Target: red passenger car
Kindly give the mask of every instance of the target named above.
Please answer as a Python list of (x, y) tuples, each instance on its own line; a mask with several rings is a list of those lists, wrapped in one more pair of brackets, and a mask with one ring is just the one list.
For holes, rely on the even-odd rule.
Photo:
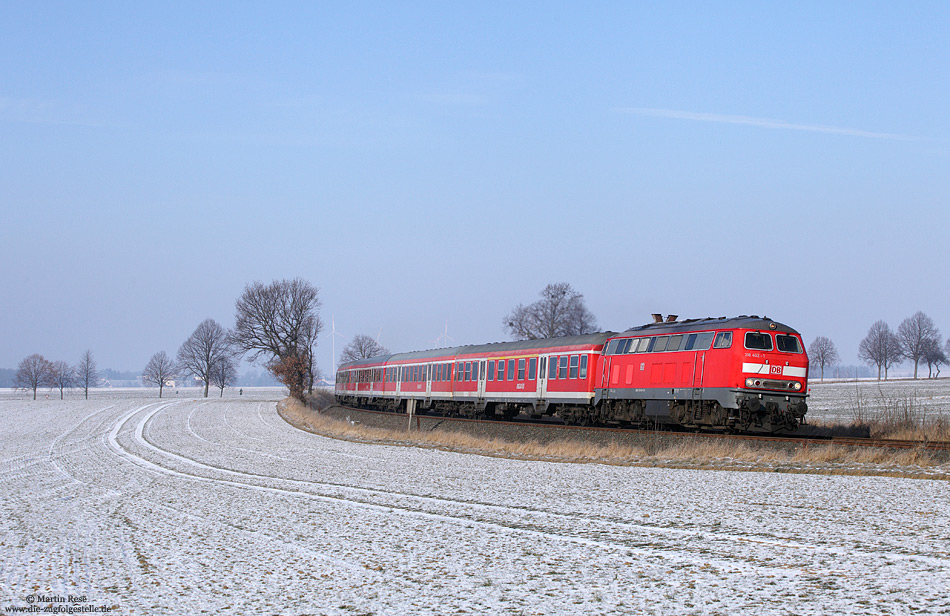
[(555, 414), (567, 423), (651, 426), (664, 425), (725, 430), (771, 432), (796, 429), (805, 416), (808, 361), (799, 333), (767, 318), (741, 317), (651, 323), (619, 334), (611, 332), (569, 337), (458, 347), (377, 357), (341, 365), (337, 374), (336, 397), (344, 404), (402, 412), (429, 412), (468, 417), (509, 418), (522, 413), (535, 417)]

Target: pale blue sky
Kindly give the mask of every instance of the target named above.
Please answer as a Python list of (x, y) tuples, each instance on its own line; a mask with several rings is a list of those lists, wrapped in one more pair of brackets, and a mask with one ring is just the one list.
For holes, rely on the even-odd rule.
[[(234, 302), (247, 282), (301, 276), (321, 289), (323, 320), (348, 336), (368, 332), (396, 352), (431, 347), (446, 325), (456, 344), (503, 340), (502, 317), (518, 302), (530, 303), (547, 282), (567, 281), (583, 294), (603, 329), (623, 330), (661, 312), (690, 317), (765, 314), (799, 329), (807, 340), (829, 335), (850, 364), (869, 325), (881, 318), (893, 326), (920, 309), (950, 335), (950, 296), (945, 275), (950, 196), (950, 3), (586, 3), (285, 3), (45, 3), (0, 1), (0, 268), (0, 367), (13, 367), (30, 352), (75, 362), (90, 347), (103, 367), (139, 370), (158, 349), (173, 353), (201, 320), (210, 317), (232, 326)], [(322, 338), (319, 360), (324, 371), (331, 367), (329, 337)]]

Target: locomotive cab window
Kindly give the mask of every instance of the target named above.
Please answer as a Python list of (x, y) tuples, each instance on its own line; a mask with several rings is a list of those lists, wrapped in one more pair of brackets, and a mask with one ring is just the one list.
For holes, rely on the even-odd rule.
[(663, 336), (655, 339), (654, 345), (652, 349), (653, 352), (662, 352), (667, 350), (667, 346), (669, 342), (670, 338), (669, 336)]
[(704, 333), (691, 334), (688, 336), (685, 348), (687, 350), (707, 350), (714, 337), (714, 332), (702, 332)]
[(722, 349), (731, 347), (732, 343), (732, 332), (719, 332), (716, 336), (714, 341), (713, 348)]
[(759, 332), (750, 332), (745, 333), (745, 348), (752, 350), (772, 350), (773, 347), (771, 334)]
[(684, 336), (682, 335), (675, 335), (670, 337), (670, 340), (666, 350), (670, 351), (675, 351), (679, 350)]
[(798, 339), (794, 336), (788, 335), (776, 334), (776, 346), (779, 351), (790, 353), (802, 353), (802, 347)]

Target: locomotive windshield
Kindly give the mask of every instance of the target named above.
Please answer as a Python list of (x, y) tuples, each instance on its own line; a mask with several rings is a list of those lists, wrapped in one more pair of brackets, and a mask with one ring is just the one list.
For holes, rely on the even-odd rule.
[(745, 335), (745, 348), (752, 350), (772, 350), (773, 347), (771, 335), (767, 333), (755, 332), (747, 332)]
[(802, 353), (802, 347), (798, 338), (794, 336), (788, 335), (776, 334), (776, 340), (777, 348), (779, 351), (791, 353)]

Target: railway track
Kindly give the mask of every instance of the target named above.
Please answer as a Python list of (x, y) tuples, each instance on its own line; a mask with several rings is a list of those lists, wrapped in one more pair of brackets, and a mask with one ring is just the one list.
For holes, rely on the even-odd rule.
[[(580, 426), (568, 425), (556, 420), (540, 420), (516, 419), (507, 421), (501, 420), (474, 419), (425, 414), (416, 414), (417, 422), (421, 418), (436, 419), (442, 422), (453, 422), (477, 424), (488, 426), (496, 425), (525, 426), (540, 429), (552, 429), (590, 433), (600, 432), (649, 435), (661, 435), (667, 437), (701, 438), (758, 442), (785, 443), (792, 445), (817, 444), (829, 444), (847, 447), (860, 447), (902, 449), (919, 449), (950, 452), (950, 442), (942, 441), (924, 441), (855, 437), (840, 437), (816, 435), (752, 435), (627, 428), (604, 426)], [(401, 415), (385, 411), (378, 411), (340, 406), (349, 411), (391, 417), (398, 417)], [(402, 415), (408, 420), (408, 416)]]

